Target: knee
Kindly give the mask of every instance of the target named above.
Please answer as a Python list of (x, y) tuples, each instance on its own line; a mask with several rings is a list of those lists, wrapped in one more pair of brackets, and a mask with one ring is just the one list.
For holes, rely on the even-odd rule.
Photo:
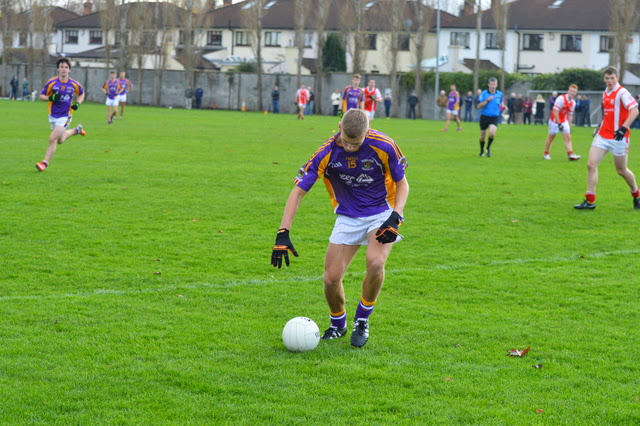
[(367, 260), (367, 274), (370, 275), (384, 275), (385, 267), (385, 261), (381, 259), (371, 259)]
[(326, 270), (323, 276), (323, 280), (325, 288), (338, 288), (342, 286), (342, 277), (336, 274)]
[(627, 169), (625, 166), (624, 168), (616, 167), (616, 169), (617, 173), (621, 176), (625, 176), (627, 173)]
[(597, 171), (597, 165), (590, 160), (587, 163), (587, 168), (589, 172), (592, 172)]

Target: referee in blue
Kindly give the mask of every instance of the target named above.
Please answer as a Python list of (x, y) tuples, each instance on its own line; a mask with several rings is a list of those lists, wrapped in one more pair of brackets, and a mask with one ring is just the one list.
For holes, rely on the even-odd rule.
[[(504, 102), (503, 93), (497, 89), (497, 79), (493, 77), (488, 80), (488, 89), (483, 91), (480, 96), (477, 108), (482, 110), (479, 121), (480, 128), (481, 132), (479, 141), (480, 145), (480, 157), (485, 156), (485, 140), (487, 141), (486, 156), (491, 158), (491, 153), (490, 149), (495, 137), (501, 111), (504, 107)], [(489, 132), (488, 139), (486, 139), (488, 129)]]

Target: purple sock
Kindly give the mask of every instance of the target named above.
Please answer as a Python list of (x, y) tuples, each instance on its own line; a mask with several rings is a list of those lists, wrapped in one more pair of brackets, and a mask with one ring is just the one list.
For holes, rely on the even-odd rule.
[(355, 318), (358, 319), (364, 319), (368, 320), (368, 319), (374, 308), (376, 301), (372, 302), (368, 302), (363, 299), (362, 298), (357, 308)]
[(332, 327), (341, 328), (345, 328), (346, 326), (346, 311), (344, 310), (338, 313), (331, 313), (330, 315), (331, 325)]

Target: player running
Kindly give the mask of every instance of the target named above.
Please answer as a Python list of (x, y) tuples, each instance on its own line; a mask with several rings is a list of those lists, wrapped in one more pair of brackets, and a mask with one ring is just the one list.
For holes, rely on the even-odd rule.
[(122, 119), (123, 117), (125, 107), (127, 103), (127, 96), (128, 92), (132, 89), (132, 84), (129, 79), (126, 78), (126, 72), (121, 70), (118, 81), (120, 83), (122, 90), (118, 98), (119, 109), (120, 113), (119, 114), (119, 118)]
[(324, 143), (300, 170), (295, 180), (295, 185), (288, 198), (272, 254), (271, 265), (280, 268), (284, 257), (285, 265), (289, 265), (288, 250), (298, 256), (289, 237), (289, 231), (302, 199), (318, 179), (323, 178), (337, 217), (326, 254), (324, 269), (324, 293), (330, 309), (331, 324), (320, 338), (326, 340), (343, 337), (347, 332), (343, 276), (360, 246), (366, 246), (366, 273), (362, 283), (361, 298), (355, 313), (351, 345), (358, 347), (364, 346), (369, 336), (368, 319), (374, 308), (385, 278), (385, 264), (394, 243), (403, 239), (398, 233), (398, 227), (404, 220), (402, 216), (409, 192), (409, 186), (405, 177), (406, 159), (394, 141), (383, 133), (369, 128), (369, 120), (365, 112), (359, 109), (351, 109), (344, 114), (339, 126), (340, 131)]
[(343, 113), (351, 109), (357, 108), (358, 109), (363, 109), (364, 94), (363, 89), (359, 87), (360, 82), (361, 78), (360, 74), (354, 74), (352, 78), (352, 84), (344, 88), (342, 94), (342, 111)]
[(604, 81), (607, 86), (602, 98), (603, 120), (597, 129), (589, 152), (587, 180), (587, 189), (584, 202), (573, 207), (580, 210), (592, 210), (596, 208), (596, 187), (598, 179), (598, 166), (608, 151), (613, 154), (616, 171), (626, 182), (630, 188), (633, 199), (633, 209), (640, 209), (640, 194), (634, 174), (627, 168), (630, 133), (628, 129), (638, 115), (638, 104), (631, 94), (618, 83), (618, 70), (611, 66), (604, 70)]
[(363, 89), (364, 101), (364, 110), (371, 122), (374, 119), (377, 108), (377, 104), (383, 101), (382, 95), (376, 85), (375, 79), (369, 79), (368, 86)]
[(447, 132), (452, 117), (454, 118), (458, 126), (457, 130), (458, 132), (462, 131), (460, 119), (459, 117), (460, 103), (461, 98), (459, 93), (456, 89), (456, 85), (453, 84), (450, 86), (450, 90), (447, 101), (447, 116), (444, 128), (440, 131)]
[(572, 145), (570, 129), (576, 104), (575, 100), (578, 90), (578, 86), (574, 84), (569, 86), (567, 93), (556, 98), (548, 124), (548, 136), (545, 142), (545, 149), (543, 158), (550, 161), (550, 148), (555, 136), (558, 132), (562, 132), (569, 161), (577, 161), (582, 157), (574, 153), (572, 149)]
[(297, 90), (295, 100), (298, 107), (298, 119), (304, 120), (304, 111), (307, 103), (309, 99), (309, 92), (306, 88), (306, 84), (301, 84), (300, 89)]
[(116, 72), (111, 70), (110, 74), (110, 78), (103, 84), (102, 91), (108, 96), (105, 102), (106, 106), (107, 120), (108, 124), (112, 124), (113, 120), (116, 116), (118, 104), (118, 98), (122, 91), (122, 87), (119, 82), (116, 78)]
[(480, 145), (480, 157), (484, 156), (485, 138), (488, 130), (489, 134), (486, 152), (486, 157), (491, 157), (491, 153), (490, 149), (496, 135), (501, 109), (505, 107), (503, 93), (497, 89), (497, 79), (493, 77), (488, 80), (488, 89), (483, 91), (480, 95), (477, 107), (482, 111), (479, 122), (481, 133), (479, 141)]
[[(70, 61), (66, 58), (61, 58), (55, 63), (58, 71), (58, 76), (50, 79), (45, 85), (40, 93), (39, 99), (43, 101), (48, 101), (49, 109), (49, 121), (52, 130), (49, 137), (49, 143), (43, 160), (35, 165), (36, 169), (41, 172), (45, 170), (48, 166), (57, 149), (57, 145), (65, 142), (70, 136), (80, 135), (85, 136), (86, 134), (81, 124), (72, 129), (68, 129), (68, 125), (71, 123), (73, 114), (84, 100), (85, 94), (83, 87), (77, 81), (70, 79), (69, 75), (71, 68)], [(75, 93), (76, 101), (72, 101)]]

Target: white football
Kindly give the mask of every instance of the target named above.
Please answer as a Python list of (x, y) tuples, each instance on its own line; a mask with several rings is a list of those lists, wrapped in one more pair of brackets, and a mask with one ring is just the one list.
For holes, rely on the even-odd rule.
[(315, 322), (309, 318), (305, 317), (295, 317), (287, 322), (283, 330), (282, 335), (283, 342), (287, 349), (292, 352), (303, 352), (310, 351), (316, 348), (320, 339), (320, 334), (319, 329)]

